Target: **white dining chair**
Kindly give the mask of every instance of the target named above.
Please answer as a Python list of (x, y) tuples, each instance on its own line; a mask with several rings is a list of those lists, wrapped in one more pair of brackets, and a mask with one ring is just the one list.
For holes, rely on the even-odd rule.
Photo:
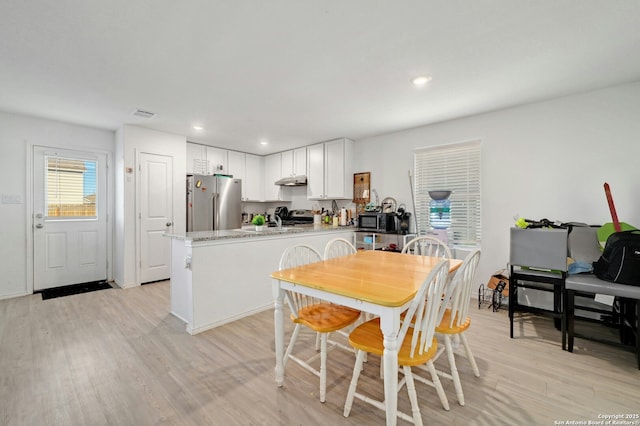
[(332, 258), (344, 256), (350, 254), (356, 253), (357, 251), (356, 247), (348, 240), (344, 238), (334, 238), (327, 243), (324, 250), (324, 259), (326, 260)]
[(439, 257), (446, 259), (450, 259), (452, 258), (450, 249), (443, 241), (431, 236), (419, 236), (409, 241), (402, 249), (402, 253), (426, 256)]
[[(316, 298), (291, 291), (286, 291), (285, 297), (292, 313), (290, 317), (295, 326), (283, 360), (285, 367), (289, 358), (320, 378), (320, 385), (319, 394), (321, 403), (326, 401), (326, 362), (328, 350), (328, 337), (329, 333), (340, 330), (356, 322), (360, 316), (360, 311), (347, 307), (326, 302)], [(321, 261), (322, 257), (319, 252), (309, 245), (299, 244), (290, 247), (285, 250), (281, 257), (279, 268), (281, 270)], [(292, 352), (300, 331), (303, 325), (320, 334), (320, 353), (304, 360), (296, 356)], [(311, 365), (320, 355), (320, 370)], [(338, 346), (336, 342), (331, 342), (332, 347)], [(347, 350), (351, 349), (345, 345)]]
[[(418, 402), (412, 367), (424, 364), (431, 373), (431, 384), (435, 389), (445, 409), (449, 409), (447, 398), (433, 363), (433, 358), (437, 352), (438, 343), (435, 337), (435, 326), (443, 315), (448, 299), (443, 294), (452, 294), (452, 292), (445, 293), (450, 260), (442, 259), (425, 280), (413, 299), (398, 334), (398, 365), (402, 368), (403, 378), (397, 389), (406, 381), (407, 392), (411, 403), (412, 415), (398, 411), (398, 417), (418, 425), (423, 425)], [(355, 397), (380, 409), (385, 409), (384, 403), (357, 392), (357, 385), (366, 352), (382, 356), (384, 349), (384, 337), (380, 329), (379, 317), (356, 327), (349, 337), (349, 342), (357, 351), (357, 355), (352, 378), (345, 403), (343, 415), (348, 418)]]
[[(465, 350), (466, 357), (471, 366), (476, 377), (480, 377), (479, 370), (465, 334), (470, 326), (469, 308), (473, 286), (473, 281), (481, 253), (481, 249), (476, 249), (468, 255), (456, 272), (451, 282), (452, 290), (449, 305), (444, 312), (443, 317), (435, 329), (437, 335), (442, 338), (444, 346), (440, 346), (436, 355), (434, 361), (444, 352), (446, 352), (449, 366), (449, 372), (438, 371), (440, 375), (453, 381), (459, 404), (464, 407), (464, 395), (455, 359), (454, 348), (452, 337), (459, 337)], [(422, 379), (415, 376), (418, 380)]]
[[(344, 238), (334, 238), (328, 242), (325, 246), (324, 255), (325, 260), (329, 259), (348, 255), (356, 253), (357, 251), (356, 247), (348, 240)], [(348, 338), (349, 328), (341, 330), (337, 332)], [(373, 318), (372, 314), (363, 314), (364, 321)]]

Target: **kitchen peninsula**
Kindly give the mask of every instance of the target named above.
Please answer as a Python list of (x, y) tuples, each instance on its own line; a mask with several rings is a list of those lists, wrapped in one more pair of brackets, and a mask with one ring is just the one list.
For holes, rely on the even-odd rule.
[(281, 254), (288, 247), (295, 244), (307, 244), (322, 252), (326, 243), (331, 239), (340, 237), (352, 240), (355, 227), (335, 227), (324, 225), (306, 225), (287, 228), (267, 228), (260, 232), (250, 228), (244, 229), (166, 234), (171, 240), (171, 282), (170, 287), (171, 313), (186, 322), (186, 331), (192, 335), (273, 307), (273, 299), (269, 274), (278, 269)]

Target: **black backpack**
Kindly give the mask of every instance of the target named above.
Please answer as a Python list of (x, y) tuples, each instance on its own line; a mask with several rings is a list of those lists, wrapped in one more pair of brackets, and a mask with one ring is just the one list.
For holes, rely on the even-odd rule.
[(632, 230), (630, 231), (617, 232), (610, 235), (607, 240), (602, 254), (598, 260), (593, 263), (594, 274), (600, 279), (612, 282), (629, 285), (640, 286), (640, 231)]

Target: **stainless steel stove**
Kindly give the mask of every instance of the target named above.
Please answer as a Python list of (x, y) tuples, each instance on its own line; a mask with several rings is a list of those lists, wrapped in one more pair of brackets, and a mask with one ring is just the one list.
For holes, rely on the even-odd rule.
[[(313, 212), (310, 210), (299, 209), (289, 211), (285, 219), (282, 220), (282, 225), (285, 226), (306, 225), (313, 224)], [(278, 226), (274, 223), (270, 222), (268, 227), (273, 227)]]

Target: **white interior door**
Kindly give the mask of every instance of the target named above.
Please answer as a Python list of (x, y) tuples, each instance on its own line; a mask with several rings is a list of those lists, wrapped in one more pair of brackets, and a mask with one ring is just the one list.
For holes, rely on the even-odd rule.
[(173, 220), (173, 188), (172, 157), (154, 154), (141, 153), (139, 164), (140, 187), (139, 194), (139, 207), (138, 216), (140, 220), (139, 250), (140, 262), (140, 283), (169, 279), (170, 275), (170, 239), (162, 236), (167, 231), (171, 231)]
[(106, 155), (33, 146), (33, 225), (34, 291), (67, 285), (106, 280), (107, 276), (107, 196), (106, 192), (107, 162)]

